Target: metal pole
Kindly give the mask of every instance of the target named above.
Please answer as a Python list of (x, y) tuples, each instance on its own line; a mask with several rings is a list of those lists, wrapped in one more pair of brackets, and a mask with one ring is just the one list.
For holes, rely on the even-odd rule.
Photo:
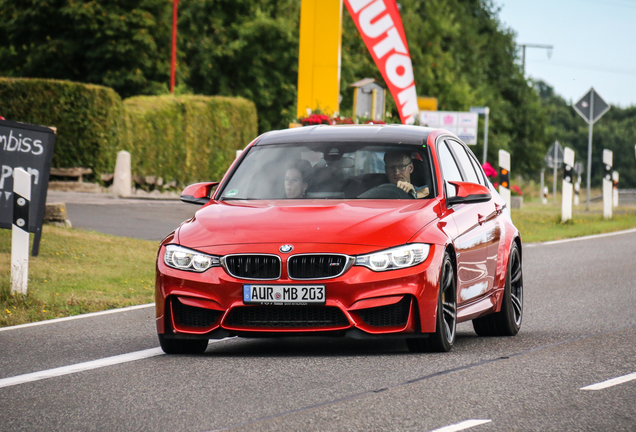
[(526, 52), (526, 47), (536, 48), (540, 48), (547, 49), (548, 51), (548, 58), (552, 57), (551, 56), (551, 51), (554, 47), (551, 45), (537, 44), (520, 44), (516, 46), (523, 48), (522, 49), (522, 71), (525, 77)]
[(525, 78), (525, 68), (526, 50), (526, 45), (522, 45), (522, 70)]
[(176, 53), (177, 31), (177, 16), (178, 4), (179, 0), (173, 0), (173, 12), (172, 35), (172, 41), (171, 64), (170, 89), (170, 93), (174, 94), (175, 79), (176, 61)]
[(484, 145), (483, 158), (483, 162), (481, 163), (485, 164), (487, 160), (488, 135), (489, 110), (488, 106), (487, 108), (486, 106), (485, 112), (485, 116), (484, 137)]
[(542, 202), (543, 204), (543, 199), (544, 181), (544, 169), (541, 169), (540, 178), (540, 194)]
[(558, 148), (558, 141), (555, 141), (554, 147), (553, 172), (553, 201), (556, 205), (557, 199), (557, 180)]
[(590, 97), (590, 111), (589, 120), (588, 147), (587, 170), (587, 192), (586, 207), (586, 211), (590, 211), (590, 199), (591, 177), (592, 151), (593, 122), (594, 110), (594, 91), (592, 91)]

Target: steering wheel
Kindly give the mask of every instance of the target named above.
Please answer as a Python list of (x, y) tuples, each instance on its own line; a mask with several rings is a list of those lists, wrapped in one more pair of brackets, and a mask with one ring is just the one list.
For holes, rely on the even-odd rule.
[(415, 198), (415, 192), (411, 193), (406, 192), (398, 187), (392, 183), (385, 183), (371, 189), (358, 196), (357, 198), (362, 199), (411, 199)]

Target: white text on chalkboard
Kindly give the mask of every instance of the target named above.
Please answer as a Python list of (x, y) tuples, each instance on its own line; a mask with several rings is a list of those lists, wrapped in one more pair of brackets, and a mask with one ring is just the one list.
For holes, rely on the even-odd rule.
[[(2, 165), (1, 169), (0, 180), (0, 189), (4, 189), (5, 179), (10, 178), (13, 174), (13, 168), (9, 166)], [(37, 169), (29, 168), (21, 168), (26, 170), (33, 180), (33, 184), (37, 185), (39, 178), (39, 172)]]
[(16, 138), (13, 133), (13, 130), (10, 130), (9, 135), (0, 135), (0, 142), (4, 151), (12, 152), (17, 151), (27, 153), (31, 153), (34, 155), (39, 155), (43, 153), (42, 140), (34, 140), (28, 137), (22, 137), (22, 134), (18, 133)]

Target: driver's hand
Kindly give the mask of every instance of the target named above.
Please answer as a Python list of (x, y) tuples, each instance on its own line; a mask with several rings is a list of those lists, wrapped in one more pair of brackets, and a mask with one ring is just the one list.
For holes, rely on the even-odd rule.
[(414, 187), (411, 183), (404, 181), (398, 181), (397, 186), (399, 188), (403, 190), (408, 193), (415, 193), (415, 191)]
[(429, 188), (427, 187), (425, 187), (417, 191), (416, 198), (426, 198), (429, 194)]

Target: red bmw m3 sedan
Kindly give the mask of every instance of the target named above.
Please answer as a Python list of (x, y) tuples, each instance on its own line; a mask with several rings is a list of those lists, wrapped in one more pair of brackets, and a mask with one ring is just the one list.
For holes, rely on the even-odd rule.
[(412, 352), (450, 351), (456, 339), (456, 323), (471, 320), (478, 336), (511, 336), (519, 333), (523, 309), (522, 242), (504, 202), (490, 183), (472, 152), (458, 137), (444, 130), (402, 125), (362, 125), (326, 126), (320, 125), (265, 133), (254, 140), (240, 155), (220, 182), (189, 185), (180, 196), (183, 201), (204, 206), (162, 241), (158, 255), (156, 277), (156, 322), (160, 345), (166, 353), (202, 353), (210, 340), (228, 337), (335, 336), (359, 338), (402, 337)]

